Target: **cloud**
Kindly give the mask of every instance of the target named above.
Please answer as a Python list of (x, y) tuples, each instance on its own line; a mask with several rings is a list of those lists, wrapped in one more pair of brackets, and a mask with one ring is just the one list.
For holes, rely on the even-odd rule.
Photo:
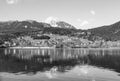
[(89, 12), (93, 15), (96, 15), (96, 12), (93, 10), (92, 10)]
[(19, 0), (6, 0), (7, 4), (12, 4), (10, 5), (18, 3)]

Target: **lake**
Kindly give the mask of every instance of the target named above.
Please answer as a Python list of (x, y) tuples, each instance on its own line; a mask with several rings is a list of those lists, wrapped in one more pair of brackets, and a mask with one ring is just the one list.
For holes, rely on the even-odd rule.
[(120, 81), (120, 49), (72, 49), (68, 48), (70, 49), (0, 49), (0, 81)]

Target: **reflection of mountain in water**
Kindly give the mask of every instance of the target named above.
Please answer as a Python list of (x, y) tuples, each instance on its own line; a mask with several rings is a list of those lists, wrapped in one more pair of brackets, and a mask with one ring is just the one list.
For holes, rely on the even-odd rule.
[[(28, 50), (24, 49), (19, 50), (17, 49), (7, 49), (3, 50), (0, 50), (1, 54), (0, 57), (1, 61), (0, 62), (0, 66), (3, 66), (0, 69), (1, 72), (9, 72), (16, 73), (20, 72), (27, 73), (31, 72), (35, 73), (39, 71), (43, 72), (44, 71), (48, 71), (52, 69), (54, 67), (56, 67), (58, 72), (64, 72), (71, 69), (78, 64), (82, 62), (79, 62), (78, 60), (79, 56), (77, 55), (79, 51), (78, 49), (78, 51), (72, 50), (73, 51), (68, 50), (58, 49), (57, 50), (53, 49), (45, 49), (45, 50), (43, 49), (39, 50), (41, 49), (35, 50), (36, 49), (31, 50), (27, 49)], [(81, 54), (80, 56), (82, 56)], [(77, 54), (74, 54), (75, 53)]]
[(31, 73), (31, 72), (35, 74), (36, 73), (40, 71), (41, 72), (48, 71), (52, 71), (65, 72), (70, 70), (76, 66), (77, 65), (82, 65), (86, 64), (99, 67), (107, 68), (112, 69), (118, 72), (120, 72), (119, 67), (120, 69), (120, 54), (119, 56), (120, 50), (110, 50), (112, 51), (104, 50), (92, 50), (74, 49), (30, 49), (1, 49), (0, 52), (0, 72), (4, 72), (17, 73), (21, 72), (24, 73)]
[(120, 73), (120, 50), (109, 50), (101, 51), (103, 50), (99, 51), (89, 51), (89, 55), (88, 55), (90, 62), (89, 64), (94, 66), (106, 68), (110, 69), (115, 70), (115, 71)]

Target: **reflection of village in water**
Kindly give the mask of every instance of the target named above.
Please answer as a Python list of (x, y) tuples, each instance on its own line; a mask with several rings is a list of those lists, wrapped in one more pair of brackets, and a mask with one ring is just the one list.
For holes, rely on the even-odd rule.
[(5, 49), (4, 51), (5, 55), (10, 54), (11, 54), (20, 58), (28, 59), (26, 58), (30, 59), (32, 57), (37, 55), (38, 56), (50, 56), (50, 59), (53, 60), (65, 59), (72, 58), (77, 58), (79, 56), (84, 56), (84, 54), (89, 54), (89, 52), (85, 50), (73, 49), (74, 50), (70, 49)]
[[(61, 75), (62, 77), (63, 73), (68, 73), (73, 70), (76, 69), (74, 72), (75, 72), (80, 75), (81, 75), (80, 73), (84, 74), (85, 75), (89, 74), (92, 67), (109, 69), (109, 70), (113, 71), (120, 73), (120, 54), (119, 56), (120, 50), (98, 50), (78, 49), (0, 49), (1, 54), (0, 57), (0, 63), (1, 69), (0, 67), (0, 72), (5, 72), (17, 74), (29, 74), (29, 73), (34, 75), (40, 72), (44, 73), (48, 78), (53, 78)], [(70, 77), (72, 75), (75, 73), (71, 74), (70, 73)]]

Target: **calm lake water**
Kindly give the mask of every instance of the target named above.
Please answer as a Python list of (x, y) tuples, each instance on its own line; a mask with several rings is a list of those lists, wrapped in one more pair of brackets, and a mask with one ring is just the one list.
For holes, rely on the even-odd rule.
[(80, 49), (0, 49), (0, 81), (120, 81), (120, 49), (109, 49), (111, 50), (105, 49)]

